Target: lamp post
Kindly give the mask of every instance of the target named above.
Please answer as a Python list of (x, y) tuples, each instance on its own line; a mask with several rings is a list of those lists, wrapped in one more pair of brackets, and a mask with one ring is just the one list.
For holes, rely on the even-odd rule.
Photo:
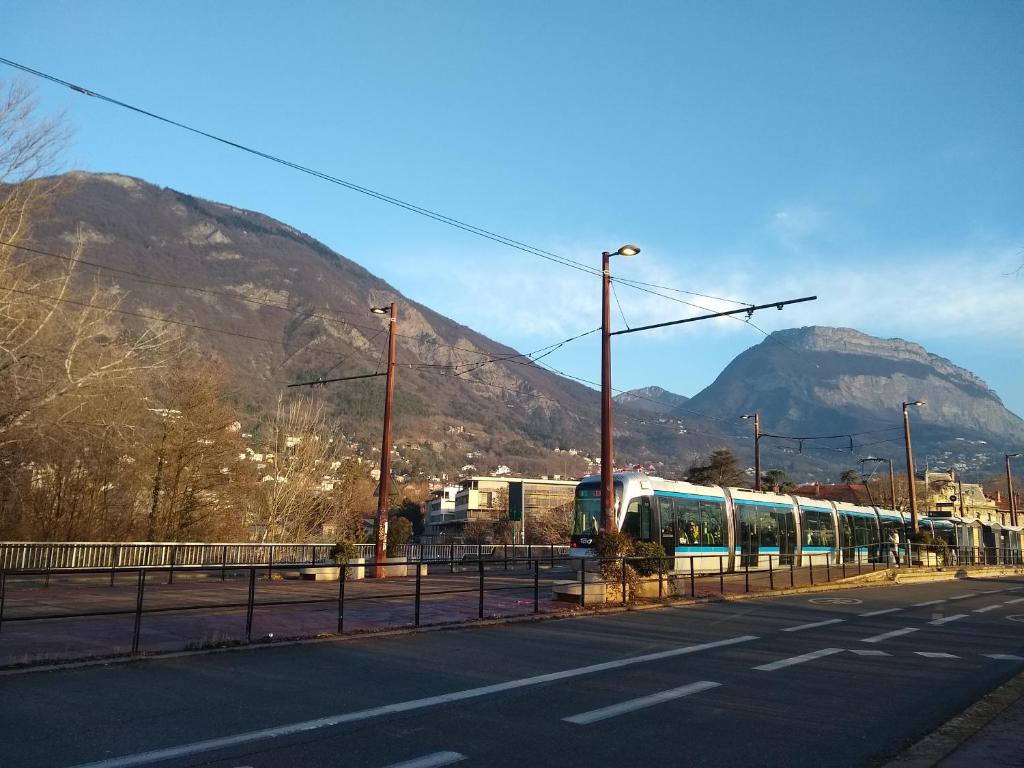
[(908, 410), (908, 406), (926, 406), (926, 401), (918, 400), (916, 401), (902, 403), (902, 410), (904, 426), (906, 455), (908, 483), (912, 530), (915, 534), (919, 532), (919, 525), (916, 504), (915, 474), (914, 469)]
[(625, 244), (613, 253), (602, 252), (602, 378), (601, 382), (602, 394), (601, 431), (602, 435), (601, 466), (602, 529), (608, 533), (617, 529), (614, 504), (613, 471), (612, 408), (610, 321), (610, 259), (611, 255), (634, 256), (640, 252), (640, 248), (631, 244)]
[(373, 314), (384, 315), (389, 313), (388, 358), (383, 433), (381, 451), (380, 473), (375, 536), (375, 556), (374, 577), (384, 579), (386, 570), (383, 565), (386, 555), (386, 546), (390, 491), (391, 460), (390, 455), (392, 440), (392, 409), (394, 389), (394, 378), (396, 354), (396, 341), (395, 332), (397, 316), (396, 302), (392, 302), (389, 307), (375, 307), (370, 310)]
[(1020, 457), (1024, 454), (1019, 452), (1011, 454), (1005, 454), (1007, 486), (1010, 508), (1010, 525), (1017, 526), (1017, 514), (1013, 488), (1010, 463), (1010, 459)]
[(760, 446), (761, 432), (760, 428), (759, 411), (752, 414), (741, 415), (741, 419), (748, 420), (752, 419), (754, 424), (755, 469), (755, 490), (762, 491), (760, 451)]
[(872, 462), (884, 462), (888, 464), (888, 468), (890, 484), (890, 494), (892, 509), (896, 509), (896, 502), (894, 478), (892, 458), (872, 457), (859, 459), (859, 463)]

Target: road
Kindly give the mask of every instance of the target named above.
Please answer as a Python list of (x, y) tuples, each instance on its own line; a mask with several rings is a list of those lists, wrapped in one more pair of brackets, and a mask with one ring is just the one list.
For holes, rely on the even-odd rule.
[(8, 676), (2, 678), (4, 714), (0, 724), (0, 753), (5, 767), (121, 766), (328, 767), (557, 765), (569, 768), (606, 765), (771, 766), (870, 766), (892, 756), (1024, 668), (1024, 579), (1008, 578), (881, 587), (646, 610), (584, 618), (379, 637)]

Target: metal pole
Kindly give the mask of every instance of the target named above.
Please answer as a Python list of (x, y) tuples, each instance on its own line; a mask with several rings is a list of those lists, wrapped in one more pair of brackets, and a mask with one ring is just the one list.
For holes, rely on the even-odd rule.
[(135, 655), (139, 652), (140, 641), (141, 621), (142, 615), (146, 572), (140, 568), (138, 572), (137, 587), (137, 598), (131, 655)]
[(602, 527), (605, 532), (613, 532), (616, 528), (613, 488), (612, 394), (611, 366), (610, 313), (610, 252), (602, 252), (602, 370), (601, 389), (602, 393), (601, 424), (601, 483)]
[(760, 444), (761, 434), (759, 412), (755, 412), (754, 416), (755, 462), (755, 490), (762, 491)]
[(394, 393), (396, 353), (396, 337), (397, 307), (394, 301), (390, 305), (388, 348), (388, 356), (383, 433), (382, 440), (379, 487), (375, 537), (375, 561), (374, 574), (376, 578), (385, 578), (384, 560), (386, 556), (387, 517), (389, 512), (392, 433), (392, 410)]
[(112, 553), (110, 579), (110, 586), (113, 587), (114, 585), (116, 571), (120, 558), (120, 545), (115, 545)]
[(539, 613), (539, 559), (533, 561), (534, 571), (534, 613)]
[(895, 490), (893, 466), (891, 458), (884, 459), (888, 464), (890, 484), (890, 488), (892, 509), (896, 510), (896, 495)]
[(791, 588), (795, 586), (795, 558), (791, 558), (789, 563), (790, 567), (790, 580)]
[(223, 545), (222, 550), (221, 578), (222, 582), (226, 580), (227, 551), (227, 545)]
[(627, 589), (626, 557), (625, 559), (624, 555), (621, 559), (621, 604), (625, 605), (627, 601), (626, 593)]
[(773, 555), (769, 554), (769, 578), (770, 590), (774, 591), (774, 573), (772, 561), (772, 556)]
[(1013, 488), (1012, 477), (1010, 463), (1010, 459), (1021, 455), (1019, 454), (1005, 454), (1006, 469), (1007, 487), (1009, 500), (1010, 516), (1010, 525), (1017, 526), (1017, 514)]
[(422, 552), (421, 557), (418, 563), (416, 563), (415, 600), (415, 619), (414, 623), (417, 628), (420, 624), (421, 592), (422, 558)]
[(585, 607), (585, 559), (580, 558), (580, 570), (581, 576), (580, 583), (581, 587), (580, 592), (581, 593), (580, 602), (581, 607)]
[(484, 616), (484, 564), (481, 558), (478, 560), (479, 582), (479, 597), (478, 616), (481, 620)]
[(0, 570), (0, 629), (2, 629), (6, 591), (6, 570)]
[(255, 589), (256, 571), (256, 567), (250, 567), (250, 575), (248, 589), (247, 614), (246, 617), (246, 638), (247, 642), (251, 642), (252, 626), (253, 621)]
[(691, 598), (695, 598), (695, 575), (693, 558), (692, 555), (689, 559), (690, 581), (690, 586)]
[(170, 558), (170, 564), (168, 575), (168, 585), (173, 584), (174, 569), (176, 562), (177, 546), (175, 545), (171, 547)]
[(910, 431), (909, 417), (907, 408), (910, 403), (903, 402), (902, 406), (905, 440), (908, 485), (912, 530), (915, 534), (919, 532), (919, 526), (917, 514), (916, 497), (915, 478)]
[(339, 565), (339, 583), (338, 606), (337, 629), (338, 634), (343, 634), (343, 629), (344, 611), (345, 587), (347, 579), (347, 563), (343, 563)]

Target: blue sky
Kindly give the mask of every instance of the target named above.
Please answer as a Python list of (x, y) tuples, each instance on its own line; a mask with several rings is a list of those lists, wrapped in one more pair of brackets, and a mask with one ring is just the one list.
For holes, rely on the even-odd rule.
[[(1024, 274), (1009, 275), (1024, 259), (1024, 2), (582, 2), (203, 2), (50, 2), (4, 3), (0, 55), (140, 106), (597, 267), (601, 251), (636, 241), (644, 252), (612, 266), (615, 275), (758, 303), (816, 293), (820, 301), (754, 317), (765, 331), (801, 325), (838, 325), (917, 342), (982, 376), (1018, 414), (1024, 414)], [(37, 91), (44, 109), (65, 109), (76, 130), (66, 167), (134, 175), (175, 189), (267, 213), (313, 235), (396, 286), (402, 293), (520, 350), (536, 349), (600, 324), (598, 279), (477, 238), (45, 83)], [(721, 320), (615, 340), (615, 386), (658, 385), (690, 396), (708, 384), (735, 355), (764, 337), (739, 321)], [(624, 315), (631, 325), (674, 319), (699, 310), (620, 287)], [(546, 358), (556, 368), (597, 381), (598, 340), (589, 337)], [(726, 305), (701, 298), (695, 302), (716, 310)]]

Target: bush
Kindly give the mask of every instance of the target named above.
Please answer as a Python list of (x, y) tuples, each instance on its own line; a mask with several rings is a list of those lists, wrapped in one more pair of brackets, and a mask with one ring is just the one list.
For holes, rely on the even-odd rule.
[(666, 573), (669, 568), (669, 562), (664, 548), (660, 543), (652, 541), (639, 541), (633, 543), (634, 556), (643, 559), (633, 561), (632, 565), (641, 576), (649, 576), (658, 573)]
[(344, 564), (358, 557), (358, 548), (354, 543), (346, 541), (339, 541), (333, 545), (329, 554), (330, 558), (339, 564)]

